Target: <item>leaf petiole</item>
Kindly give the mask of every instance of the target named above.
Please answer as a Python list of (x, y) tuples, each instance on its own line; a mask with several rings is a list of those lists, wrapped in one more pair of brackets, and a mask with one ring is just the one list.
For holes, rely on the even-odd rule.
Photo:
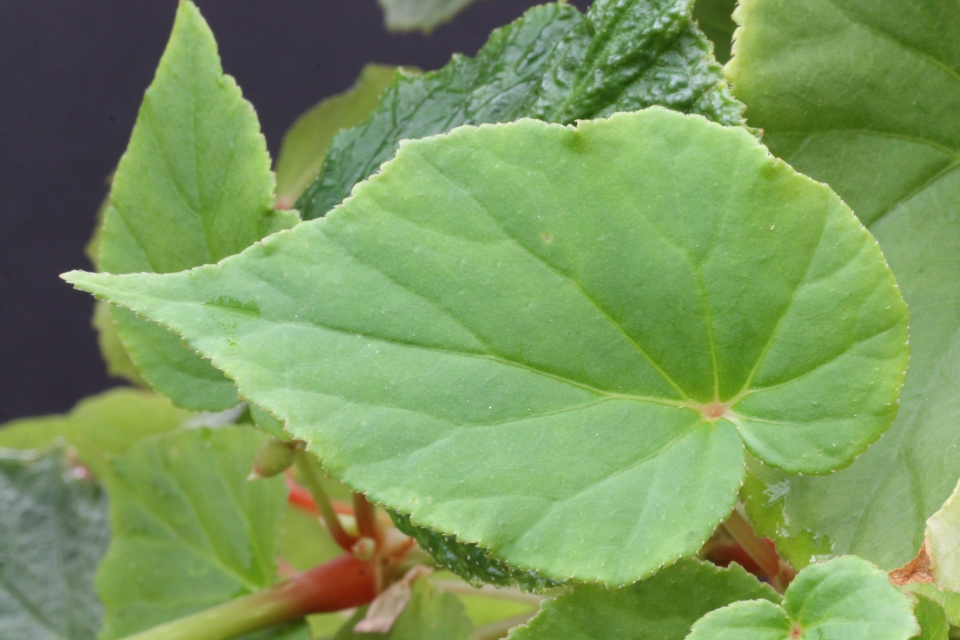
[(320, 480), (306, 451), (301, 450), (296, 453), (296, 464), (304, 483), (312, 496), (326, 527), (337, 544), (346, 551), (350, 552), (357, 539), (344, 530), (336, 511), (329, 497), (322, 487)]
[(725, 531), (741, 546), (744, 551), (767, 575), (771, 583), (782, 594), (796, 574), (795, 570), (787, 564), (783, 562), (773, 546), (755, 534), (752, 527), (735, 508), (730, 516), (722, 525)]

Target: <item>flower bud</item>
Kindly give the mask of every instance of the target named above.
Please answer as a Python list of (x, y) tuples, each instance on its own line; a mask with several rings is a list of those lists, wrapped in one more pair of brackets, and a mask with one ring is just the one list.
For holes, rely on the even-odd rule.
[(253, 461), (253, 468), (248, 480), (272, 477), (285, 471), (293, 465), (296, 453), (302, 444), (298, 441), (286, 442), (274, 437), (270, 437), (257, 452)]

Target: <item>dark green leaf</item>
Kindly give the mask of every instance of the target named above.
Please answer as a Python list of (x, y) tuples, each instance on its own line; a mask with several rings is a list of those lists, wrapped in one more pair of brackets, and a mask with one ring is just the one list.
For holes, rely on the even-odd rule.
[(693, 14), (699, 27), (714, 44), (714, 55), (718, 62), (725, 63), (730, 59), (733, 35), (736, 25), (732, 17), (733, 12), (737, 5), (737, 0), (697, 0)]
[(728, 569), (721, 569), (711, 564), (683, 559), (646, 580), (621, 589), (608, 589), (598, 585), (579, 585), (567, 593), (544, 603), (540, 613), (526, 626), (511, 633), (510, 640), (634, 640), (638, 639), (683, 640), (690, 632), (692, 625), (705, 614), (739, 600), (763, 599), (779, 604), (780, 595), (735, 564)]
[(698, 113), (723, 124), (741, 124), (742, 105), (733, 100), (709, 51), (710, 44), (691, 21), (693, 0), (596, 0), (585, 16), (566, 3), (538, 6), (510, 25), (496, 31), (474, 59), (457, 56), (442, 70), (417, 76), (400, 76), (365, 123), (338, 135), (329, 149), (323, 171), (297, 204), (306, 219), (320, 218), (349, 195), (355, 184), (373, 174), (381, 164), (393, 156), (401, 139), (415, 139), (446, 132), (459, 125), (508, 122), (526, 116), (564, 124), (657, 105), (688, 113)]
[(18, 455), (0, 449), (0, 640), (94, 640), (101, 624), (102, 608), (94, 590), (93, 577), (97, 565), (107, 548), (109, 532), (107, 525), (107, 497), (97, 482), (87, 477), (57, 448), (44, 455), (26, 453)]
[(441, 567), (445, 568), (472, 584), (476, 585), (487, 583), (499, 586), (517, 586), (523, 590), (537, 592), (560, 585), (560, 582), (545, 578), (534, 571), (521, 570), (510, 566), (501, 560), (492, 557), (477, 545), (459, 542), (455, 537), (438, 533), (426, 528), (413, 525), (407, 515), (390, 512), (391, 517), (399, 530), (415, 539), (422, 549), (431, 555)]

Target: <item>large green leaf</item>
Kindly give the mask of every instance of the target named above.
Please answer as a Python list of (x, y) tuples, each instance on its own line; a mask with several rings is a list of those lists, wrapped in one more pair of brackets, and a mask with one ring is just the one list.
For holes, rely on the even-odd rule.
[(183, 423), (191, 414), (171, 405), (167, 399), (149, 392), (129, 389), (116, 389), (81, 401), (69, 414), (17, 420), (0, 427), (0, 448), (15, 449), (37, 449), (46, 447), (60, 438), (76, 449), (80, 460), (99, 474), (105, 471), (108, 457), (121, 455), (140, 439), (174, 429)]
[(776, 603), (781, 600), (777, 593), (735, 564), (728, 569), (721, 569), (713, 565), (692, 560), (682, 560), (674, 565), (659, 572), (655, 576), (626, 588), (608, 589), (598, 585), (582, 585), (544, 604), (540, 612), (527, 626), (519, 628), (511, 633), (510, 640), (634, 640), (638, 638), (654, 638), (658, 640), (683, 640), (690, 632), (692, 625), (705, 614), (736, 601), (764, 599)]
[(102, 640), (119, 638), (271, 586), (275, 578), (275, 565), (285, 504), (285, 487), (281, 478), (247, 482), (253, 456), (266, 437), (252, 428), (223, 427), (215, 430), (191, 429), (141, 441), (124, 456), (114, 461), (108, 480), (112, 542), (96, 576), (97, 587), (106, 609)]
[(411, 600), (388, 634), (353, 632), (354, 627), (364, 616), (367, 608), (362, 608), (346, 623), (336, 635), (335, 640), (469, 640), (473, 627), (462, 604), (452, 594), (439, 592), (423, 577), (413, 581)]
[(62, 451), (56, 448), (45, 455), (19, 454), (0, 450), (0, 640), (94, 640), (101, 623), (102, 608), (94, 590), (93, 579), (95, 568), (106, 550), (109, 539), (106, 495), (96, 481), (77, 473)]
[(450, 20), (467, 6), (475, 0), (377, 0), (384, 11), (384, 17), (387, 28), (393, 31), (408, 31), (421, 30), (427, 33), (440, 24)]
[(848, 556), (805, 568), (791, 584), (784, 595), (782, 607), (767, 601), (748, 601), (735, 603), (707, 614), (695, 624), (687, 640), (906, 640), (920, 632), (909, 599), (891, 585), (885, 573), (859, 558)]
[(360, 124), (377, 105), (383, 92), (394, 80), (398, 68), (373, 64), (365, 66), (354, 86), (346, 92), (325, 99), (298, 118), (284, 137), (276, 165), (277, 193), (277, 207), (285, 209), (290, 208), (308, 186), (314, 181), (322, 166), (327, 149), (338, 131)]
[(710, 44), (691, 21), (693, 0), (596, 0), (585, 16), (568, 3), (549, 4), (533, 8), (515, 22), (495, 32), (474, 59), (457, 56), (441, 70), (417, 76), (400, 76), (365, 123), (338, 135), (330, 147), (323, 171), (297, 204), (306, 219), (320, 218), (349, 195), (355, 184), (367, 178), (394, 155), (399, 141), (444, 133), (460, 125), (507, 122), (526, 116), (564, 124), (657, 105), (688, 113), (698, 113), (723, 124), (741, 124), (742, 105), (733, 100), (710, 51)]
[(955, 441), (960, 412), (960, 222), (960, 6), (953, 0), (744, 0), (736, 14), (741, 26), (735, 47), (738, 53), (727, 69), (738, 96), (749, 105), (750, 124), (762, 128), (771, 151), (802, 172), (832, 185), (877, 237), (911, 309), (911, 362), (898, 419), (888, 434), (849, 469), (826, 478), (790, 478), (767, 469), (758, 469), (759, 485), (748, 499), (749, 514), (762, 533), (778, 539), (778, 545), (796, 565), (809, 563), (812, 537), (819, 553), (855, 553), (891, 570), (913, 558), (923, 540), (924, 522), (950, 494), (960, 474), (960, 448)]
[[(212, 262), (238, 252), (272, 231), (293, 225), (295, 214), (273, 211), (274, 180), (265, 143), (252, 106), (244, 100), (234, 80), (223, 74), (214, 37), (193, 3), (181, 1), (170, 40), (151, 86), (147, 90), (128, 147), (115, 174), (99, 240), (99, 269), (110, 273), (173, 272)], [(120, 340), (144, 379), (179, 405), (191, 409), (222, 410), (238, 403), (235, 387), (225, 376), (184, 346), (178, 337), (125, 311), (112, 310)]]
[(275, 236), (220, 264), (170, 276), (68, 273), (76, 285), (166, 324), (238, 381), (243, 394), (284, 421), (290, 434), (307, 441), (333, 475), (422, 525), (487, 548), (502, 560), (549, 577), (631, 583), (701, 546), (733, 506), (743, 476), (743, 446), (771, 463), (794, 472), (821, 473), (848, 463), (890, 425), (906, 363), (906, 309), (874, 240), (830, 190), (773, 159), (749, 132), (658, 108), (567, 127), (531, 120), (472, 128), (403, 145), (398, 155), (331, 216)]

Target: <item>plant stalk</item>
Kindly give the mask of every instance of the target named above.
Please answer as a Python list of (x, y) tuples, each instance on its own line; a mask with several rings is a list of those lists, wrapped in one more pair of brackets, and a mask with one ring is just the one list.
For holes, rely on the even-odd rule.
[(772, 584), (779, 591), (783, 591), (795, 575), (795, 571), (788, 565), (783, 563), (778, 553), (767, 541), (758, 537), (750, 525), (735, 508), (730, 517), (722, 525), (724, 529), (741, 547), (768, 576)]
[(344, 530), (334, 507), (329, 497), (323, 489), (319, 478), (305, 450), (299, 450), (296, 455), (296, 464), (304, 482), (311, 494), (328, 530), (335, 541), (340, 547), (349, 552), (357, 540)]
[(365, 537), (374, 540), (379, 548), (382, 542), (382, 533), (378, 524), (374, 505), (368, 501), (364, 495), (360, 493), (353, 493), (354, 511), (358, 530), (361, 537)]
[(293, 579), (256, 594), (242, 597), (184, 618), (161, 625), (125, 638), (125, 640), (225, 640), (282, 623), (299, 619), (314, 613), (329, 613), (368, 604), (376, 597), (375, 570), (370, 564), (358, 560), (348, 553), (340, 557), (304, 573)]

